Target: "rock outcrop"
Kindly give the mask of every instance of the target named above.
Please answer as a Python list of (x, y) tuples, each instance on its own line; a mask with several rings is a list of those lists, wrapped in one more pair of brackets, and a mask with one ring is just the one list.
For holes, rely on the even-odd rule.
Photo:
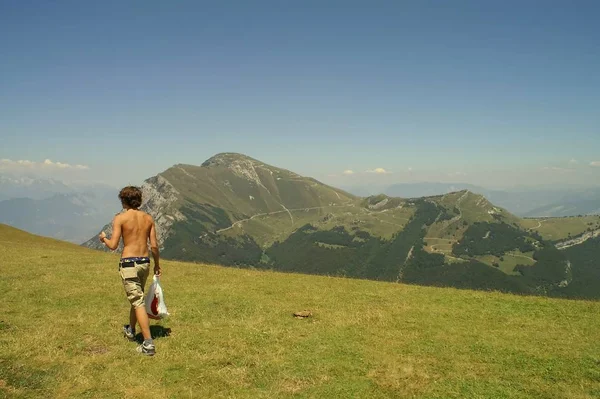
[[(171, 233), (171, 226), (177, 221), (182, 221), (186, 220), (185, 216), (174, 206), (179, 199), (180, 194), (167, 179), (160, 175), (158, 175), (145, 181), (141, 187), (143, 203), (140, 209), (150, 214), (154, 219), (156, 226), (158, 243), (161, 250), (164, 243)], [(82, 245), (91, 248), (109, 251), (95, 236)], [(112, 222), (103, 227), (103, 231), (110, 237), (112, 236), (113, 228)], [(117, 251), (122, 250), (122, 242), (117, 249)]]

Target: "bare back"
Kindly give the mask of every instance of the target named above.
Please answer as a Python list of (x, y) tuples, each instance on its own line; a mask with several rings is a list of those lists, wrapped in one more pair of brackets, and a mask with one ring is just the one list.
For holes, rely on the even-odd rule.
[(152, 217), (143, 211), (131, 209), (118, 216), (116, 221), (120, 225), (124, 246), (122, 257), (148, 257), (148, 242), (153, 232), (154, 224)]

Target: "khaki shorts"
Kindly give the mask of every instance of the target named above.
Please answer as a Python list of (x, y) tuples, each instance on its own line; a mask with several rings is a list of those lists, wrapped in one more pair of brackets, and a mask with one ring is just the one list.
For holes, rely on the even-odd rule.
[(149, 272), (150, 263), (145, 263), (141, 264), (137, 264), (132, 267), (120, 267), (119, 271), (127, 298), (133, 307), (145, 306), (144, 297), (144, 289)]

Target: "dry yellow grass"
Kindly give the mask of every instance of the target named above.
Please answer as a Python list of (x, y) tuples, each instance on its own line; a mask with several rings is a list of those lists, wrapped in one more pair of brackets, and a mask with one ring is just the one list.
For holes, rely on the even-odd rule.
[[(171, 328), (172, 335), (156, 339), (157, 354), (154, 358), (141, 357), (120, 334), (121, 325), (126, 323), (127, 305), (116, 270), (117, 257), (38, 237), (0, 226), (0, 298), (4, 310), (0, 320), (0, 397), (113, 398), (132, 396), (143, 398), (392, 398), (595, 398), (600, 396), (600, 303), (561, 300), (334, 278), (266, 272), (165, 261), (163, 283), (171, 318), (161, 323), (163, 328)], [(305, 320), (292, 317), (293, 311), (311, 310), (314, 316)]]

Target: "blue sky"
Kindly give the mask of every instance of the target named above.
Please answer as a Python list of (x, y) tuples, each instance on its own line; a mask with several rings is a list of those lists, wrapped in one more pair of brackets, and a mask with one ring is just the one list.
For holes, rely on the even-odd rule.
[(115, 185), (139, 182), (177, 163), (199, 164), (217, 152), (240, 152), (269, 163), (342, 186), (413, 181), (459, 181), (498, 187), (520, 184), (600, 184), (600, 2), (591, 1), (439, 1), (175, 2), (3, 1), (0, 5), (0, 149), (0, 171), (55, 174), (58, 178), (100, 181)]

